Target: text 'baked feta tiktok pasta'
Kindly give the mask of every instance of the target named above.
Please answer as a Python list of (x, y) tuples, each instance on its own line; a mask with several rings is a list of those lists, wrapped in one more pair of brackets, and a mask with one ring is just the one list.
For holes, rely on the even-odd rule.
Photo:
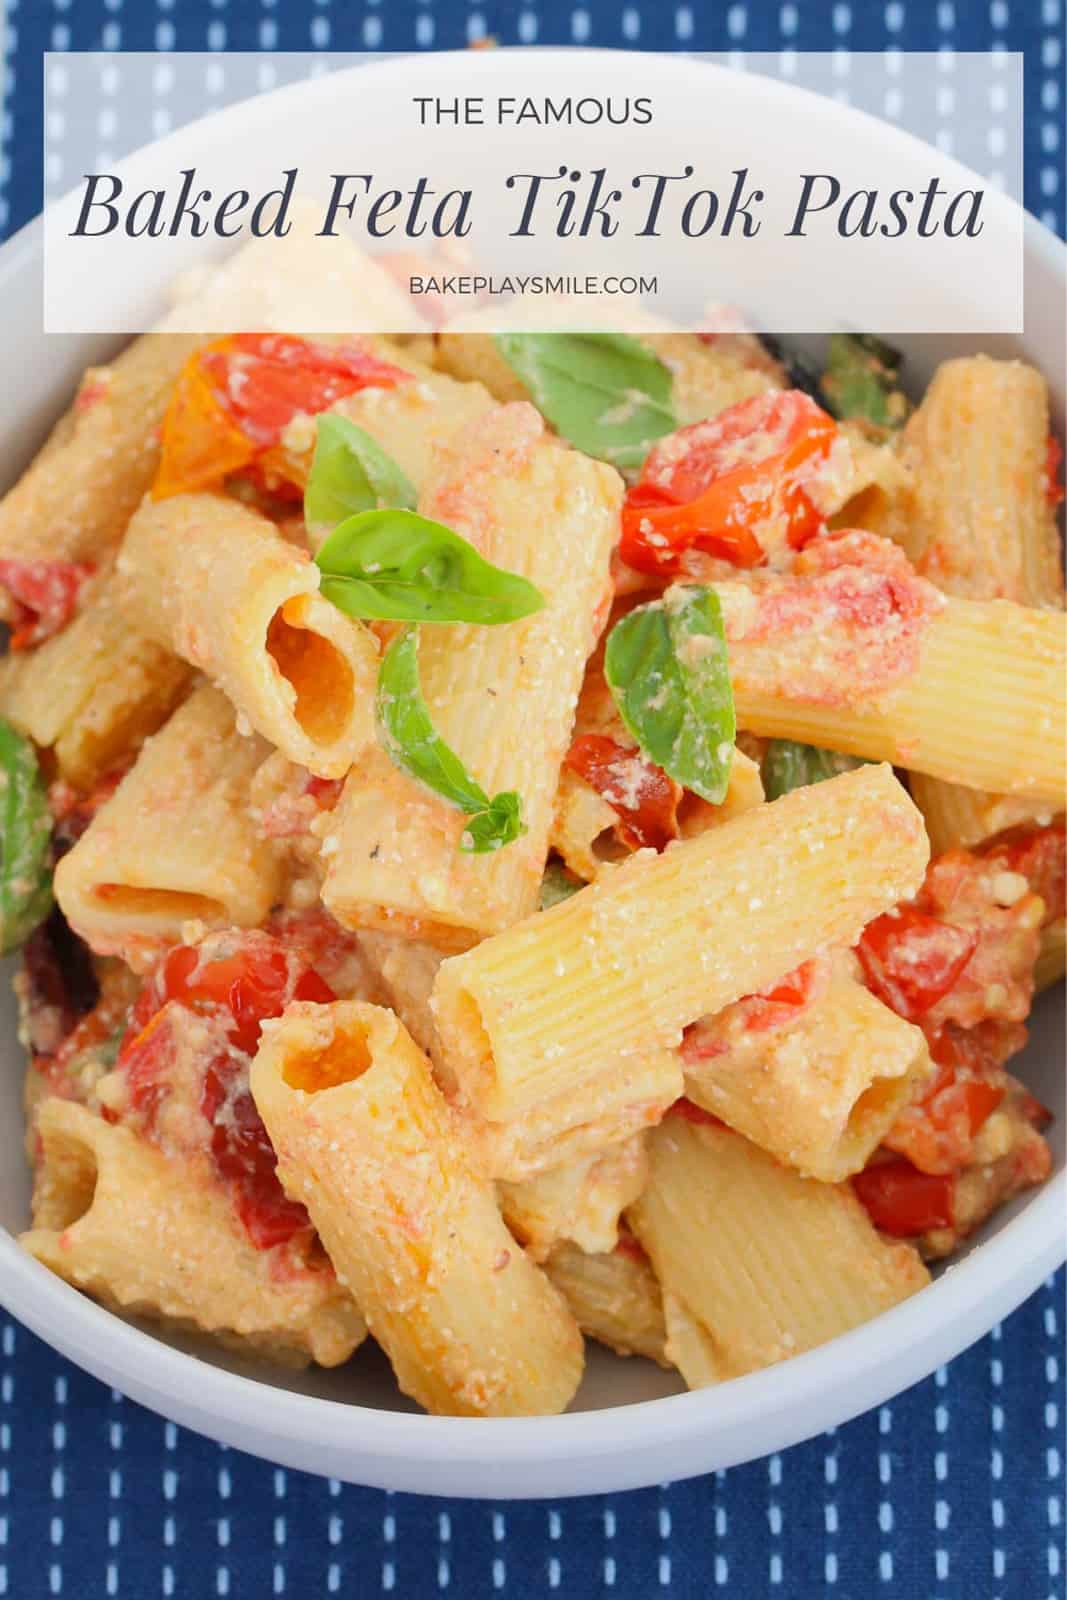
[(1035, 993), (1064, 976), (1065, 622), (1056, 511), (1061, 496), (1044, 379), (1029, 365), (979, 356), (944, 362), (914, 410), (900, 388), (896, 353), (870, 337), (834, 336), (824, 373), (807, 376), (754, 335), (456, 334), (389, 340), (273, 331), (216, 337), (153, 333), (85, 377), (68, 413), (0, 507), (0, 606), (11, 636), (0, 670), (0, 938), (16, 950), (33, 1200), (26, 1250), (114, 1311), (157, 1318), (281, 1362), (343, 1364), (369, 1334), (386, 1352), (401, 1388), (432, 1412), (484, 1417), (561, 1412), (580, 1385), (585, 1336), (677, 1369), (689, 1387), (718, 1383), (808, 1350), (924, 1289), (929, 1269), (1013, 1195), (1048, 1176), (1047, 1113), (1011, 1071)]

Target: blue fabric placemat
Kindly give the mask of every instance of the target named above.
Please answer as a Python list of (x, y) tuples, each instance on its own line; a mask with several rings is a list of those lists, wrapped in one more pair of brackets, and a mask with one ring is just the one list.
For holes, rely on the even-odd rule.
[[(396, 1496), (278, 1469), (167, 1424), (72, 1367), (10, 1319), (0, 1319), (0, 1596), (38, 1597), (292, 1596), (482, 1596), (695, 1600), (718, 1595), (747, 1600), (1064, 1600), (1064, 1275), (1061, 1271), (987, 1339), (891, 1404), (780, 1456), (690, 1482), (627, 1494), (551, 1503), (505, 1504)], [(1064, 0), (913, 0), (708, 4), (704, 2), (464, 4), (454, 0), (122, 0), (7, 0), (7, 86), (0, 156), (0, 233), (22, 226), (40, 208), (41, 55), (44, 50), (452, 49), (486, 33), (513, 43), (572, 43), (654, 49), (1003, 49), (1025, 52), (1027, 88), (1026, 204), (1063, 235)]]

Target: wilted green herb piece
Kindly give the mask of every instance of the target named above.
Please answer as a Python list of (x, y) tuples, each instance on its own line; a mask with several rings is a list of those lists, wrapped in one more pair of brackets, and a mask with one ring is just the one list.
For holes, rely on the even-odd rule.
[(50, 911), (53, 902), (50, 863), (51, 818), (46, 791), (33, 744), (17, 732), (5, 721), (0, 720), (0, 954), (7, 954), (21, 945)]
[(371, 435), (347, 419), (336, 414), (324, 413), (316, 418), (316, 443), (304, 499), (305, 518), (309, 525), (333, 527), (356, 513), (384, 508), (414, 508), (417, 499), (415, 488), (398, 464), (385, 453)]
[(559, 903), (570, 898), (584, 886), (581, 880), (572, 875), (562, 863), (557, 861), (550, 861), (545, 868), (540, 891), (540, 910), (546, 910)]
[(629, 612), (614, 626), (605, 650), (605, 674), (621, 716), (644, 755), (676, 781), (712, 803), (721, 803), (728, 787), (736, 725), (724, 627), (718, 598), (711, 588), (677, 585), (666, 591), (662, 599)]
[(527, 831), (521, 817), (521, 798), (515, 791), (503, 792), (490, 799), (435, 729), (420, 688), (418, 669), (418, 629), (409, 625), (392, 641), (383, 658), (379, 673), (376, 709), (385, 749), (395, 764), (469, 817), (460, 849), (481, 854), (501, 848)]
[(639, 468), (655, 440), (679, 427), (672, 405), (672, 375), (664, 363), (648, 347), (623, 334), (562, 332), (541, 334), (496, 334), (494, 344), (554, 429), (583, 452), (621, 468)]
[(859, 420), (875, 438), (884, 438), (904, 424), (912, 408), (898, 383), (902, 356), (896, 349), (871, 335), (835, 334), (830, 336), (826, 369), (821, 380), (821, 389), (827, 405), (837, 418)]
[(768, 744), (761, 764), (761, 775), (767, 800), (774, 800), (795, 789), (823, 781), (868, 763), (859, 758), (785, 739), (771, 739)]

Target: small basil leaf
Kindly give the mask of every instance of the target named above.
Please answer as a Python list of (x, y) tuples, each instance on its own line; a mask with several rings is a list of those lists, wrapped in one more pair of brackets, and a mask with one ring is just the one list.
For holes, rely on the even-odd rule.
[(679, 427), (671, 404), (672, 376), (668, 368), (650, 349), (626, 335), (601, 333), (570, 334), (566, 333), (531, 334), (496, 334), (495, 346), (530, 394), (534, 403), (559, 434), (587, 454), (624, 468), (640, 467), (654, 441)]
[(584, 886), (581, 880), (573, 876), (559, 861), (551, 861), (546, 866), (542, 881), (540, 893), (540, 910), (546, 910), (569, 898)]
[(317, 419), (316, 443), (304, 499), (305, 518), (309, 525), (332, 527), (357, 512), (387, 507), (413, 508), (416, 503), (416, 490), (402, 469), (381, 448), (369, 434), (344, 417), (334, 414), (320, 414)]
[(859, 758), (785, 739), (773, 739), (768, 742), (761, 764), (761, 775), (767, 800), (774, 800), (795, 789), (823, 781), (867, 763)]
[(724, 628), (719, 601), (713, 590), (694, 586), (674, 586), (657, 602), (637, 608), (618, 621), (607, 641), (604, 672), (621, 716), (645, 756), (677, 782), (712, 803), (721, 803), (728, 787), (736, 725)]
[(315, 558), (322, 574), (321, 593), (341, 610), (352, 617), (411, 621), (464, 622), (491, 625), (516, 621), (544, 607), (544, 598), (530, 581), (486, 562), (471, 545), (447, 526), (405, 509), (364, 510), (344, 520), (328, 537)]
[(22, 945), (52, 907), (50, 848), (52, 822), (46, 791), (33, 744), (17, 732), (5, 721), (0, 720), (0, 954), (6, 954)]
[(521, 797), (517, 792), (509, 791), (496, 795), (484, 809), (470, 816), (461, 843), (462, 849), (480, 853), (496, 850), (513, 841), (526, 832), (521, 816)]
[(864, 424), (868, 431), (877, 438), (887, 437), (905, 422), (910, 410), (909, 402), (899, 386), (900, 354), (892, 347), (871, 335), (833, 334), (829, 340), (827, 366), (820, 383), (823, 396), (838, 419), (854, 419)]
[(379, 672), (376, 709), (385, 749), (396, 765), (470, 818), (460, 848), (477, 854), (498, 849), (527, 831), (521, 820), (521, 798), (516, 792), (504, 792), (490, 799), (434, 728), (420, 687), (418, 669), (418, 629), (410, 625), (397, 636), (385, 653)]

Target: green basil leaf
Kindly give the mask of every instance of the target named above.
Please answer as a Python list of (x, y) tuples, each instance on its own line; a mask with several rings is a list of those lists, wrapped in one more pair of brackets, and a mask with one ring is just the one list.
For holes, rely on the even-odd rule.
[(50, 911), (52, 902), (50, 862), (51, 820), (46, 791), (33, 744), (0, 719), (0, 954), (6, 954), (21, 945)]
[(385, 749), (396, 765), (470, 818), (460, 848), (477, 854), (498, 849), (526, 832), (521, 816), (521, 798), (516, 792), (504, 792), (490, 799), (435, 729), (420, 688), (418, 669), (418, 629), (410, 625), (395, 638), (385, 653), (379, 671), (376, 709)]
[(495, 346), (530, 394), (533, 402), (558, 433), (587, 454), (607, 461), (620, 468), (640, 467), (654, 441), (679, 427), (672, 406), (672, 375), (664, 363), (648, 348), (627, 335), (600, 333), (561, 333), (531, 334), (496, 334)]
[(527, 831), (521, 819), (521, 797), (516, 791), (506, 791), (495, 796), (484, 809), (470, 815), (461, 844), (462, 849), (480, 853), (496, 850), (513, 841)]
[(327, 413), (318, 415), (315, 448), (304, 499), (305, 519), (309, 525), (332, 527), (358, 512), (386, 507), (414, 508), (417, 499), (416, 490), (400, 466), (389, 457), (369, 434), (344, 417)]
[(786, 739), (773, 739), (768, 742), (761, 764), (761, 775), (767, 800), (774, 800), (795, 789), (820, 782), (867, 763), (860, 758)]
[(571, 874), (561, 862), (551, 860), (545, 868), (540, 891), (540, 910), (546, 910), (569, 898), (579, 891), (584, 885), (582, 881)]
[(899, 384), (900, 354), (892, 347), (871, 335), (833, 334), (829, 340), (827, 366), (820, 385), (824, 398), (835, 416), (841, 418), (861, 421), (876, 438), (886, 437), (906, 422), (911, 407)]
[(605, 674), (623, 721), (645, 755), (680, 784), (713, 803), (722, 802), (728, 786), (736, 726), (725, 633), (718, 596), (709, 588), (675, 585), (657, 602), (637, 608), (620, 619), (606, 641)]
[(346, 519), (328, 537), (315, 558), (322, 574), (321, 593), (346, 614), (359, 618), (414, 621), (463, 622), (492, 625), (516, 621), (543, 608), (545, 600), (536, 587), (526, 579), (485, 562), (474, 547), (448, 527), (403, 508), (364, 511)]

